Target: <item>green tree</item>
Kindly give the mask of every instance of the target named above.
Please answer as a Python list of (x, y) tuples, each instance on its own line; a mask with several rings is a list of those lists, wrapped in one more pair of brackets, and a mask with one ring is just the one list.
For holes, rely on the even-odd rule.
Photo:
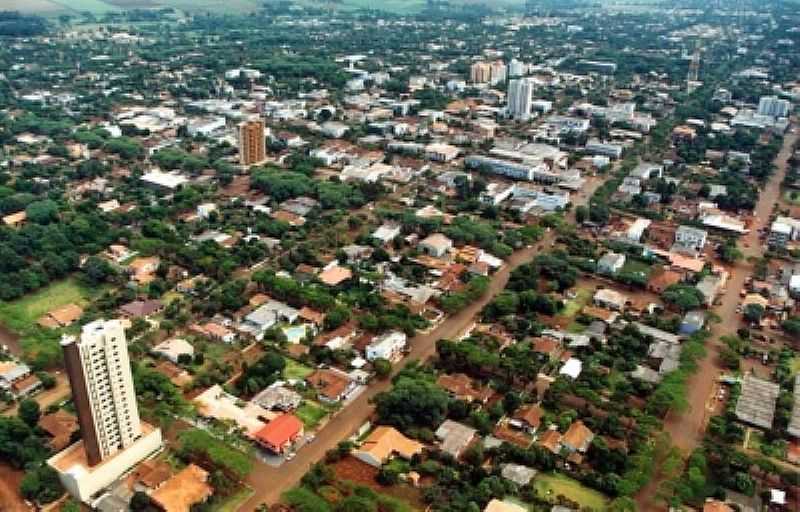
[(41, 412), (39, 404), (35, 400), (29, 399), (24, 399), (19, 403), (18, 415), (21, 420), (31, 427), (36, 427), (41, 416)]

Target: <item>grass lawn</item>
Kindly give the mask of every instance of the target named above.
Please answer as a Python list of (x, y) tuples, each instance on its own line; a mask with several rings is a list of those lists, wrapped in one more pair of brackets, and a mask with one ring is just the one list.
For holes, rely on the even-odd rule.
[(645, 263), (641, 261), (630, 258), (627, 258), (625, 263), (621, 270), (622, 272), (629, 273), (637, 273), (641, 272), (646, 276), (650, 275), (651, 267)]
[(254, 490), (248, 486), (244, 486), (243, 488), (212, 508), (213, 512), (235, 512), (254, 494)]
[(538, 495), (542, 498), (549, 501), (555, 501), (557, 496), (562, 495), (573, 501), (577, 502), (583, 507), (588, 507), (594, 510), (599, 511), (605, 510), (607, 503), (607, 498), (600, 493), (584, 486), (580, 483), (564, 475), (556, 473), (550, 474), (544, 474), (540, 473), (535, 478), (534, 483), (534, 487)]
[(589, 301), (592, 295), (592, 291), (587, 288), (579, 288), (576, 292), (576, 297), (565, 302), (565, 306), (559, 316), (570, 318), (574, 318)]
[(309, 401), (303, 401), (299, 408), (294, 413), (304, 424), (306, 430), (311, 430), (315, 428), (328, 413), (329, 412), (319, 405)]
[(288, 380), (303, 380), (315, 371), (311, 368), (297, 362), (290, 358), (286, 358), (286, 366), (284, 370), (284, 377)]
[[(784, 201), (790, 204), (795, 205), (800, 205), (800, 191), (788, 190), (784, 192), (783, 197)], [(793, 192), (795, 193), (793, 198)]]
[(0, 320), (8, 329), (24, 335), (31, 327), (35, 326), (38, 319), (49, 311), (68, 304), (75, 303), (81, 306), (85, 306), (92, 295), (91, 291), (82, 285), (73, 277), (54, 283), (33, 293), (11, 302), (0, 303)]
[(796, 357), (791, 360), (790, 366), (792, 375), (797, 375), (800, 371), (800, 357)]

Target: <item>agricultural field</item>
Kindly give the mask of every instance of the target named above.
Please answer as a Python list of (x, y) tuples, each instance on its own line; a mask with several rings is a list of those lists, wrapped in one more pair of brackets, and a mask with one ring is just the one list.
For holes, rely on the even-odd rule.
[(534, 486), (539, 497), (555, 503), (557, 496), (563, 496), (578, 503), (583, 507), (587, 507), (599, 511), (605, 510), (607, 505), (607, 498), (598, 492), (584, 486), (579, 482), (561, 474), (540, 474), (534, 479)]

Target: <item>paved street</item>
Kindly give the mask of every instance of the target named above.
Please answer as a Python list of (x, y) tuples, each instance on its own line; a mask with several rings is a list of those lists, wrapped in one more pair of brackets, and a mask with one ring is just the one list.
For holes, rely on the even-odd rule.
[[(378, 393), (388, 390), (391, 385), (390, 379), (374, 383), (345, 409), (331, 419), (317, 434), (316, 440), (299, 451), (295, 459), (277, 468), (256, 461), (254, 469), (246, 482), (256, 491), (253, 497), (241, 507), (240, 511), (252, 511), (261, 503), (271, 504), (279, 501), (281, 494), (296, 484), (312, 465), (323, 458), (325, 453), (354, 432), (368, 419), (374, 409), (370, 402)], [(411, 352), (395, 370), (395, 375), (402, 366), (413, 360), (426, 360), (435, 354), (436, 340), (453, 338), (461, 334), (474, 320), (477, 314), (498, 294), (504, 289), (513, 270), (523, 264), (530, 262), (536, 254), (555, 240), (555, 232), (550, 232), (534, 246), (515, 252), (508, 260), (506, 265), (492, 277), (489, 289), (482, 298), (457, 314), (448, 318), (430, 332), (416, 336), (410, 342)], [(586, 185), (583, 191), (572, 198), (574, 206), (585, 204), (601, 183), (602, 179), (591, 179)], [(574, 213), (569, 213), (570, 222), (574, 222)]]

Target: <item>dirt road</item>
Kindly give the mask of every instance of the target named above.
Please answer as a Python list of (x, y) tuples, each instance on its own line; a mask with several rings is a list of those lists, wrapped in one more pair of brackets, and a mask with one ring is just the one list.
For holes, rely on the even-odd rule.
[[(32, 397), (40, 405), (40, 409), (44, 412), (49, 406), (60, 402), (70, 397), (71, 392), (67, 376), (65, 372), (61, 371), (54, 375), (57, 384), (51, 389), (43, 391)], [(12, 416), (17, 414), (18, 404), (17, 404), (2, 413), (6, 416)]]
[[(378, 394), (389, 389), (391, 385), (390, 380), (373, 383), (344, 410), (332, 418), (316, 435), (316, 440), (301, 449), (294, 460), (275, 468), (256, 460), (246, 483), (257, 491), (239, 510), (247, 512), (252, 511), (262, 503), (273, 504), (279, 501), (281, 494), (296, 484), (312, 465), (323, 458), (326, 452), (354, 433), (372, 415), (373, 407), (370, 402)], [(393, 375), (410, 362), (416, 360), (427, 360), (435, 354), (435, 345), (438, 340), (458, 337), (473, 322), (477, 314), (498, 294), (505, 288), (512, 271), (521, 265), (530, 262), (533, 257), (554, 241), (555, 232), (546, 235), (543, 240), (531, 247), (515, 252), (508, 260), (503, 268), (493, 275), (488, 291), (483, 297), (460, 312), (448, 318), (430, 332), (416, 336), (410, 342), (410, 353), (395, 370)], [(587, 182), (584, 190), (572, 198), (575, 206), (585, 204), (602, 182), (599, 178)], [(574, 213), (567, 216), (574, 223)]]
[(0, 463), (0, 511), (5, 512), (26, 512), (34, 509), (28, 506), (19, 492), (19, 487), (24, 475), (23, 471), (13, 469), (5, 463)]
[[(750, 227), (750, 232), (741, 238), (739, 246), (746, 257), (733, 268), (720, 305), (714, 310), (721, 320), (718, 324), (712, 326), (712, 336), (707, 345), (707, 356), (698, 363), (698, 370), (689, 380), (687, 384), (689, 409), (684, 412), (670, 412), (665, 419), (664, 428), (671, 436), (672, 443), (686, 455), (696, 448), (702, 440), (710, 414), (708, 405), (713, 393), (715, 382), (722, 369), (719, 363), (720, 336), (733, 333), (741, 324), (741, 316), (735, 311), (740, 299), (739, 294), (747, 277), (751, 275), (753, 268), (747, 261), (747, 257), (759, 257), (764, 254), (758, 236), (758, 230), (768, 225), (771, 214), (780, 197), (781, 185), (788, 167), (788, 160), (798, 136), (797, 134), (790, 134), (785, 137), (783, 147), (775, 161), (776, 171), (760, 194), (756, 207), (754, 225)], [(667, 509), (657, 502), (656, 495), (662, 482), (658, 477), (642, 490), (637, 497), (640, 510), (658, 511)]]

